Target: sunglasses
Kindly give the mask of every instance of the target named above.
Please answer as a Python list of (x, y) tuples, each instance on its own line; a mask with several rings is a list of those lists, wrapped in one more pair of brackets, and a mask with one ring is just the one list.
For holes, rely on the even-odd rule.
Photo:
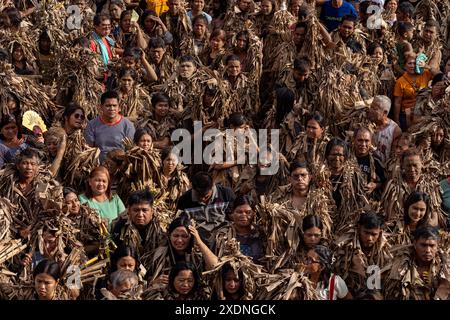
[(82, 114), (78, 114), (77, 113), (73, 114), (75, 118), (75, 119), (79, 119), (84, 120), (85, 118), (86, 117)]

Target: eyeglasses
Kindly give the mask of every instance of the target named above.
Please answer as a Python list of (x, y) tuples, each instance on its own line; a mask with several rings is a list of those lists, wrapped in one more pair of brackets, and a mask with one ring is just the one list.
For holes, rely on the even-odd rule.
[(79, 119), (84, 120), (85, 118), (86, 117), (82, 114), (79, 114), (75, 113), (74, 115), (75, 119)]
[(316, 263), (320, 264), (320, 261), (318, 261), (310, 257), (306, 257), (305, 259), (305, 263), (307, 264), (311, 264)]

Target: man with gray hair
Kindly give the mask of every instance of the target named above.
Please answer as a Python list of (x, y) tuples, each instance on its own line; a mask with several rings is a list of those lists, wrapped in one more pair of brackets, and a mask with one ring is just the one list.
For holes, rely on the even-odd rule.
[(388, 97), (383, 95), (379, 95), (374, 97), (372, 104), (368, 112), (368, 119), (376, 124), (376, 131), (374, 135), (374, 139), (378, 155), (384, 164), (389, 159), (392, 146), (395, 140), (399, 138), (402, 132), (399, 126), (391, 119), (388, 116), (392, 103)]

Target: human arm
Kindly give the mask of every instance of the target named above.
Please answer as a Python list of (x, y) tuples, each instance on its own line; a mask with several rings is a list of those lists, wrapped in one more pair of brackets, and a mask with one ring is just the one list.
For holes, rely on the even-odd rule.
[(65, 133), (63, 129), (62, 131), (61, 140), (59, 146), (56, 156), (53, 162), (49, 168), (49, 170), (54, 178), (55, 177), (56, 177), (60, 168), (61, 164), (66, 148), (66, 144), (67, 138)]
[(208, 247), (202, 240), (197, 230), (194, 225), (189, 225), (189, 230), (195, 240), (195, 242), (199, 248), (202, 253), (206, 266), (207, 269), (211, 269), (218, 263), (218, 259), (217, 257)]
[(400, 120), (400, 115), (402, 100), (402, 96), (396, 96), (394, 100), (394, 101), (393, 120), (399, 125), (400, 125), (399, 118)]
[(153, 68), (149, 63), (146, 58), (145, 52), (142, 49), (141, 51), (142, 53), (141, 58), (141, 62), (145, 70), (146, 70), (145, 79), (146, 80), (150, 82), (156, 82), (158, 79), (157, 75)]
[(95, 132), (93, 128), (92, 122), (89, 122), (87, 126), (84, 131), (84, 137), (87, 144), (91, 147), (95, 147)]

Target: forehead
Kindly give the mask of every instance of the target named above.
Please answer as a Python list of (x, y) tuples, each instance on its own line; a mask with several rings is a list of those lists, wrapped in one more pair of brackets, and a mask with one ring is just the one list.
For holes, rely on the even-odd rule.
[(240, 61), (238, 60), (230, 60), (229, 62), (228, 60), (228, 65), (231, 65), (236, 66), (240, 65)]
[(291, 172), (293, 173), (291, 174), (307, 174), (309, 173), (307, 169), (308, 168), (297, 168)]
[(346, 27), (354, 27), (354, 22), (352, 21), (346, 20), (342, 22), (341, 26)]
[(407, 163), (421, 163), (421, 159), (420, 156), (416, 155), (412, 155), (405, 157), (404, 162)]
[(339, 145), (336, 145), (332, 146), (332, 147), (330, 151), (333, 152), (338, 152), (343, 153), (344, 149), (343, 146)]
[(371, 137), (371, 136), (370, 132), (363, 130), (362, 132), (361, 130), (359, 131), (358, 132), (356, 136), (357, 139), (370, 139)]
[(363, 226), (361, 226), (361, 231), (365, 233), (370, 233), (372, 234), (381, 232), (381, 229), (379, 228), (373, 228), (369, 229)]
[(416, 240), (417, 243), (429, 245), (437, 245), (437, 240), (436, 240), (432, 238), (420, 238)]
[(194, 67), (194, 66), (193, 62), (189, 61), (184, 61), (186, 62), (182, 62), (180, 65), (180, 66), (185, 67)]
[(104, 104), (107, 105), (113, 105), (118, 104), (118, 102), (117, 98), (108, 98), (107, 100), (106, 98)]

